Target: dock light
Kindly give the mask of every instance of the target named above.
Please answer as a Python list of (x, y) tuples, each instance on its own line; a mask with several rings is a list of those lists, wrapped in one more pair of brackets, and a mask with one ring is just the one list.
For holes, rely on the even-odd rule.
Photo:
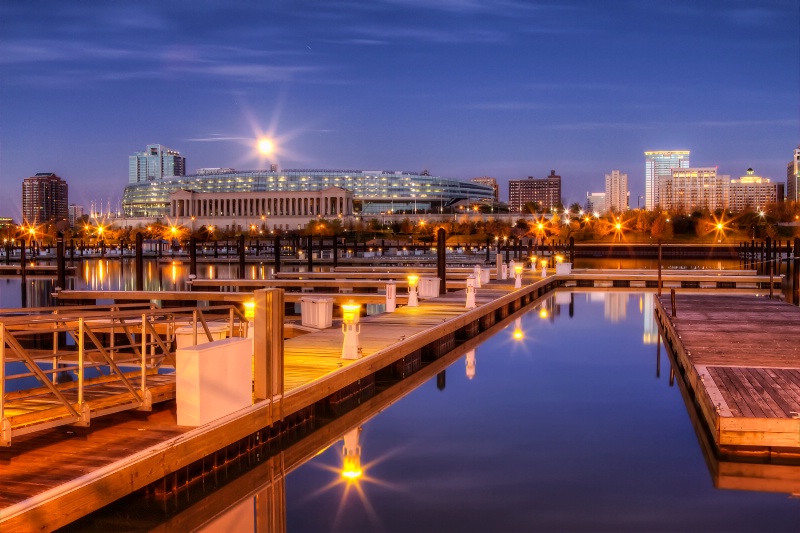
[(547, 266), (548, 262), (547, 259), (543, 258), (540, 263), (542, 268), (542, 278), (546, 277), (547, 275)]
[(542, 223), (538, 223), (537, 225), (537, 229), (540, 231), (542, 231), (544, 228), (544, 224)]
[(408, 279), (408, 307), (418, 307), (418, 291), (417, 287), (419, 276), (415, 275), (409, 275), (407, 279)]
[(561, 255), (556, 255), (555, 258), (555, 262), (558, 264), (563, 263), (564, 259), (565, 258)]
[(342, 328), (344, 339), (341, 359), (356, 359), (360, 358), (360, 349), (358, 336), (360, 332), (359, 318), (361, 305), (350, 302), (341, 306), (343, 319)]
[(250, 320), (254, 319), (255, 307), (255, 300), (250, 300), (245, 302), (244, 303), (244, 314), (246, 319)]
[(538, 258), (536, 257), (532, 257), (530, 258), (531, 264), (531, 271), (533, 272), (536, 270), (536, 266), (538, 261)]
[(466, 300), (465, 309), (472, 309), (476, 308), (475, 296), (476, 292), (476, 280), (475, 276), (468, 276), (466, 280)]
[(716, 228), (720, 231), (724, 229), (724, 225), (721, 223), (717, 223)]
[(520, 262), (520, 264), (515, 264), (514, 268), (515, 276), (515, 283), (514, 287), (517, 288), (521, 288), (523, 266)]

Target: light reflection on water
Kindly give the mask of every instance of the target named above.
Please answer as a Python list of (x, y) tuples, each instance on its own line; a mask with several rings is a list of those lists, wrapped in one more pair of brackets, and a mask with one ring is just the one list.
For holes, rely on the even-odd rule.
[[(380, 403), (334, 434), (334, 442), (324, 441), (303, 465), (291, 464), (292, 447), (255, 468), (253, 480), (246, 474), (232, 483), (252, 483), (235, 490), (223, 487), (175, 516), (163, 515), (163, 528), (189, 523), (203, 531), (274, 531), (263, 524), (274, 524), (289, 531), (677, 531), (778, 531), (795, 529), (799, 503), (785, 494), (715, 489), (714, 473), (707, 466), (678, 387), (670, 384), (668, 358), (657, 348), (652, 293), (560, 292), (513, 320), (476, 348), (455, 353), (446, 373), (426, 381), (395, 403)], [(147, 502), (126, 500), (124, 509), (103, 511), (112, 515), (127, 514)], [(229, 507), (229, 513), (205, 517), (206, 508)], [(228, 491), (240, 495), (222, 504), (214, 498)], [(800, 472), (796, 469), (781, 474), (800, 485)], [(158, 509), (148, 509), (148, 520), (158, 519)], [(81, 521), (79, 529), (104, 522)]]

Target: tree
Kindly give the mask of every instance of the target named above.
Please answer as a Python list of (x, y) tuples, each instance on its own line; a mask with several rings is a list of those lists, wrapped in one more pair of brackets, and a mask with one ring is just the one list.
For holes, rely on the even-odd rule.
[(581, 203), (575, 202), (569, 206), (569, 211), (574, 214), (575, 214), (579, 213), (582, 209)]
[(664, 215), (659, 215), (653, 222), (651, 228), (651, 234), (653, 238), (660, 240), (664, 240), (672, 238), (673, 234), (673, 230), (672, 225)]

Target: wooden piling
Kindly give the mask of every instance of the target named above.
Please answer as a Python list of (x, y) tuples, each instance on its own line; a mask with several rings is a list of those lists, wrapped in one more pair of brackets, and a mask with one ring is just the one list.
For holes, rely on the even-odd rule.
[(660, 238), (658, 241), (658, 295), (661, 296), (662, 292), (662, 244)]
[(670, 291), (671, 301), (671, 314), (672, 318), (677, 316), (676, 303), (676, 292), (674, 288), (673, 287)]
[(569, 260), (573, 267), (574, 269), (575, 261), (575, 252), (574, 237), (570, 236), (569, 243)]
[(195, 236), (191, 236), (189, 242), (190, 271), (189, 272), (191, 276), (197, 277), (197, 244)]
[(56, 250), (57, 272), (57, 285), (62, 289), (67, 289), (66, 282), (66, 269), (65, 260), (64, 237), (63, 233), (59, 231), (56, 238)]
[(21, 241), (20, 250), (20, 260), (21, 282), (21, 307), (27, 307), (27, 290), (26, 267), (26, 254), (25, 245), (24, 241)]
[(439, 294), (442, 295), (446, 294), (446, 232), (443, 228), (439, 228), (437, 232), (437, 268), (438, 276), (440, 279), (440, 283)]
[(310, 234), (307, 238), (307, 271), (312, 273), (313, 269), (313, 238)]
[(273, 247), (274, 255), (274, 272), (276, 273), (280, 272), (281, 266), (280, 262), (281, 260), (281, 243), (280, 238), (277, 234), (274, 239)]
[(144, 291), (144, 280), (143, 257), (143, 236), (141, 232), (136, 233), (135, 250), (135, 286), (137, 291)]
[(793, 286), (794, 301), (795, 305), (800, 306), (800, 238), (795, 238), (794, 243), (794, 254), (793, 277), (792, 288)]
[(333, 239), (332, 250), (332, 254), (333, 268), (337, 268), (338, 266), (338, 237), (334, 235)]
[(262, 289), (254, 291), (255, 308), (254, 315), (254, 395), (256, 399), (268, 399), (272, 401), (266, 426), (271, 425), (274, 421), (283, 419), (282, 413), (274, 408), (276, 398), (282, 398), (284, 391), (284, 345), (284, 289)]
[(239, 268), (239, 279), (245, 279), (245, 239), (244, 234), (240, 234), (238, 242)]

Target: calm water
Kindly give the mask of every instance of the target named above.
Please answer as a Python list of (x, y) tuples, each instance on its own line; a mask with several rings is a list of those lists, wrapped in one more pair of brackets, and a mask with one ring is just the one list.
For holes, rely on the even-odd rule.
[[(260, 485), (269, 482), (264, 465), (215, 491), (208, 487), (203, 497), (179, 505), (179, 515), (143, 498), (130, 498), (74, 525), (72, 529), (147, 529), (161, 525), (164, 531), (187, 527), (217, 506), (230, 509), (205, 526), (206, 531), (267, 531), (265, 519), (284, 521), (289, 532), (343, 531), (437, 532), (594, 531), (797, 531), (800, 520), (800, 502), (787, 494), (716, 489), (677, 385), (669, 386), (669, 362), (662, 348), (659, 369), (656, 363), (656, 333), (652, 318), (652, 294), (596, 293), (557, 294), (541, 308), (533, 309), (469, 353), (459, 357), (446, 371), (446, 386), (431, 378), (395, 404), (348, 429), (349, 447), (355, 449), (354, 435), (359, 435), (361, 478), (345, 481), (342, 439), (321, 450), (267, 489)], [(285, 491), (285, 508), (264, 512), (269, 490)], [(228, 493), (238, 495), (221, 505), (219, 498)]]

